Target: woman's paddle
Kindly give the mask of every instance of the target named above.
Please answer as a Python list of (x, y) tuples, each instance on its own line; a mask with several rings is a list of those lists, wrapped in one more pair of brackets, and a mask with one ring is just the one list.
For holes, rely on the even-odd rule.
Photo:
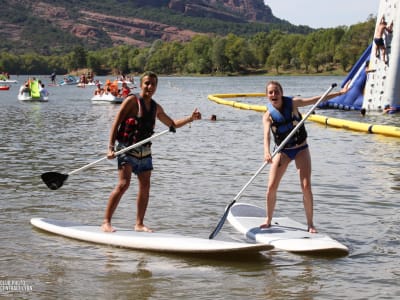
[[(41, 177), (44, 182), (50, 189), (55, 190), (61, 187), (68, 177), (68, 176), (83, 170), (87, 169), (96, 164), (108, 158), (106, 156), (82, 167), (78, 169), (72, 171), (67, 174), (63, 174), (56, 172), (47, 172), (42, 174)], [(171, 128), (163, 131), (150, 137), (114, 153), (116, 156), (132, 149), (140, 146), (170, 131), (175, 133), (175, 128), (171, 127)]]
[[(330, 86), (330, 87), (320, 98), (312, 107), (303, 118), (282, 142), (279, 146), (273, 153), (271, 157), (272, 158), (278, 153), (282, 150), (287, 143), (300, 127), (307, 120), (310, 115), (324, 99), (325, 99), (332, 89), (336, 87), (336, 82)], [(230, 209), (233, 205), (240, 197), (244, 191), (256, 177), (264, 168), (267, 164), (269, 163), (265, 161), (261, 166), (246, 184), (235, 197), (233, 201), (227, 206), (223, 215), (213, 232), (210, 234), (209, 239), (213, 239), (219, 232), (222, 228), (225, 222), (228, 215)]]

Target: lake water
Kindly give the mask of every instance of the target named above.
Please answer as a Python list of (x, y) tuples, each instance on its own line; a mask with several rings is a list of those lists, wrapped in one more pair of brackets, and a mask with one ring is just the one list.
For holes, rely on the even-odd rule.
[[(201, 258), (158, 254), (85, 243), (45, 233), (33, 228), (29, 222), (32, 217), (47, 217), (100, 225), (108, 197), (117, 180), (116, 164), (112, 161), (102, 162), (90, 169), (71, 175), (60, 190), (50, 191), (39, 178), (41, 174), (48, 171), (67, 173), (105, 155), (111, 123), (119, 107), (111, 105), (95, 105), (89, 100), (94, 88), (78, 88), (74, 86), (49, 87), (50, 99), (49, 103), (22, 103), (17, 100), (18, 86), (14, 85), (10, 90), (0, 92), (1, 159), (0, 174), (0, 298), (37, 299), (379, 299), (399, 299), (400, 263), (400, 168), (399, 139), (329, 128), (307, 121), (309, 141), (313, 162), (313, 189), (315, 200), (315, 223), (320, 232), (326, 233), (349, 247), (351, 253), (345, 257), (312, 257), (274, 250), (253, 257), (224, 259)], [(243, 93), (264, 92), (267, 77), (214, 77), (161, 77), (155, 98), (173, 118), (187, 117), (196, 106), (202, 113), (204, 119), (154, 140), (154, 168), (150, 202), (144, 223), (156, 230), (207, 238), (221, 218), (225, 208), (262, 164), (263, 154), (263, 133), (260, 113), (235, 109), (208, 101), (206, 95), (216, 93)], [(280, 186), (275, 216), (287, 216), (305, 224), (302, 197), (295, 168), (292, 163)], [(279, 77), (287, 95), (311, 96), (325, 92), (333, 82), (341, 83), (343, 77)], [(113, 219), (113, 225), (121, 227), (132, 227), (134, 223), (136, 187), (135, 180), (121, 201)], [(264, 207), (268, 166), (242, 194), (240, 201)], [(360, 117), (359, 112), (320, 111), (318, 113), (348, 119), (400, 126), (399, 115)], [(242, 238), (227, 222), (216, 238), (225, 240)], [(217, 115), (217, 122), (207, 120), (213, 114)], [(18, 291), (8, 292), (9, 286), (17, 286)], [(166, 129), (158, 123), (156, 133)]]

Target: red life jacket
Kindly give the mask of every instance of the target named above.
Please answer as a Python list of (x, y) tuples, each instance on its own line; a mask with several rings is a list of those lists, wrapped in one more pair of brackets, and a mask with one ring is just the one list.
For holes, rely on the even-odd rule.
[[(125, 146), (129, 146), (140, 141), (150, 137), (154, 132), (156, 117), (157, 103), (151, 98), (151, 103), (150, 110), (147, 110), (143, 98), (136, 94), (136, 98), (138, 103), (138, 112), (137, 116), (129, 118), (121, 122), (118, 128), (117, 133), (117, 141)], [(151, 141), (149, 143), (145, 145), (151, 145)]]

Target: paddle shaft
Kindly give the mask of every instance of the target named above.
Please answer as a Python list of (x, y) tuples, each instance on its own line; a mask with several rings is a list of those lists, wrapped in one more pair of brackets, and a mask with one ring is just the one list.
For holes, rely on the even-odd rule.
[[(329, 88), (311, 108), (302, 119), (289, 134), (282, 142), (278, 147), (273, 153), (271, 157), (272, 158), (281, 151), (296, 132), (304, 123), (317, 107), (327, 96), (331, 91), (332, 89), (336, 87), (336, 82), (329, 87)], [(229, 210), (233, 205), (241, 196), (245, 190), (254, 180), (258, 176), (268, 163), (267, 161), (264, 161), (260, 168), (256, 172), (250, 179), (243, 187), (235, 197), (233, 201), (226, 207), (224, 214), (221, 219), (214, 231), (210, 234), (209, 239), (214, 238), (218, 233), (222, 227), (227, 217)]]
[[(123, 153), (147, 143), (155, 138), (167, 133), (171, 130), (169, 129), (168, 129), (156, 134), (155, 134), (150, 137), (132, 145), (115, 152), (115, 156), (116, 156)], [(86, 165), (78, 169), (72, 171), (67, 174), (70, 175), (71, 175), (80, 171), (82, 171), (89, 168), (98, 163), (108, 158), (106, 156)]]

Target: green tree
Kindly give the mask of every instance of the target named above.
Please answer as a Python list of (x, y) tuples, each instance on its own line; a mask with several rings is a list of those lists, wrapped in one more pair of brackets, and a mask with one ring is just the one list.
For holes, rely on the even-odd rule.
[(131, 71), (134, 72), (142, 73), (146, 69), (147, 61), (147, 60), (149, 56), (149, 48), (143, 48), (138, 51), (137, 55), (134, 55), (136, 56), (130, 58), (130, 62), (129, 63)]
[(311, 63), (312, 55), (312, 51), (314, 44), (313, 40), (310, 36), (306, 36), (304, 41), (301, 47), (300, 52), (300, 59), (304, 66), (305, 66), (305, 70), (307, 74), (309, 71), (309, 67)]
[(45, 58), (44, 57), (34, 53), (29, 53), (31, 54), (25, 54), (21, 56), (22, 68), (24, 70), (26, 70), (26, 74), (45, 74), (49, 73), (49, 71), (47, 63)]
[(19, 56), (10, 53), (4, 52), (0, 54), (0, 71), (4, 71), (13, 74), (19, 74), (21, 71), (21, 60)]
[(271, 50), (270, 54), (267, 59), (266, 66), (266, 68), (274, 67), (277, 74), (279, 74), (279, 66), (281, 65), (281, 61), (279, 56), (280, 54), (278, 49), (274, 47)]
[(91, 69), (93, 73), (98, 75), (103, 74), (103, 70), (101, 64), (101, 62), (98, 56), (94, 53), (89, 53), (87, 57), (87, 67)]
[(237, 36), (233, 34), (229, 34), (227, 37), (227, 43), (225, 49), (225, 54), (228, 60), (229, 65), (231, 71), (242, 71), (246, 67), (250, 65), (254, 62), (254, 57), (248, 49), (248, 45), (245, 39)]
[(147, 62), (147, 68), (155, 72), (165, 74), (170, 74), (175, 72), (179, 67), (176, 63), (176, 54), (181, 51), (182, 47), (179, 43), (175, 42), (171, 42), (167, 43), (163, 43), (155, 52), (154, 51), (152, 56), (150, 56)]
[(212, 72), (212, 62), (211, 58), (212, 48), (212, 40), (208, 36), (202, 35), (197, 35), (189, 42), (185, 44), (184, 51), (186, 55), (186, 64), (184, 68), (187, 72), (192, 73), (204, 74)]
[(74, 70), (87, 67), (87, 53), (85, 49), (81, 46), (78, 46), (74, 48), (72, 52), (69, 56), (69, 63), (68, 65), (70, 70)]
[(227, 57), (225, 54), (225, 48), (227, 43), (226, 38), (220, 37), (214, 37), (211, 51), (211, 55), (212, 67), (213, 72), (222, 73), (226, 72), (228, 70), (228, 66), (229, 62)]

